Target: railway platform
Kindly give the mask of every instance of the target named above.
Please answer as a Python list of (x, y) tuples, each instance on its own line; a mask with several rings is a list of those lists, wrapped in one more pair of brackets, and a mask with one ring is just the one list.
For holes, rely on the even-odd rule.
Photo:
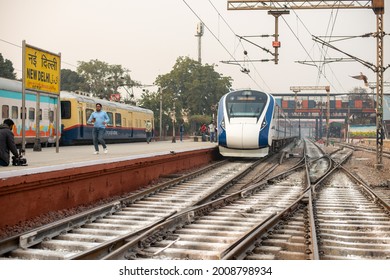
[(100, 153), (95, 156), (93, 145), (65, 146), (60, 146), (58, 154), (55, 147), (44, 148), (40, 151), (35, 151), (31, 148), (27, 148), (24, 158), (27, 158), (27, 166), (16, 166), (0, 167), (0, 179), (4, 178), (51, 171), (105, 163), (109, 163), (130, 160), (138, 158), (146, 158), (161, 155), (165, 155), (174, 153), (177, 154), (182, 152), (216, 148), (218, 144), (207, 142), (196, 142), (191, 139), (186, 139), (181, 142), (177, 140), (174, 144), (172, 141), (154, 141), (149, 144), (145, 142), (122, 143), (112, 144), (107, 144), (108, 150), (107, 154), (103, 153), (102, 145), (99, 145)]
[(162, 141), (148, 143), (144, 142), (113, 144), (108, 144), (108, 153), (94, 154), (94, 149), (92, 145), (59, 147), (58, 154), (55, 147), (45, 148), (38, 152), (31, 149), (26, 149), (27, 166), (9, 166), (0, 168), (0, 211), (3, 215), (0, 219), (0, 229), (7, 226), (11, 226), (49, 212), (62, 210), (85, 205), (89, 205), (107, 198), (118, 196), (135, 191), (151, 183), (160, 177), (181, 172), (189, 169), (203, 166), (219, 158), (216, 143), (204, 142), (195, 142), (187, 139), (182, 142)]

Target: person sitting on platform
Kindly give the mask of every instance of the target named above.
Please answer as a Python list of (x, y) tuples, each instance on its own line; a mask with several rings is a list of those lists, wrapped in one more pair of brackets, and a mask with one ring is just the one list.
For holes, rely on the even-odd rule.
[(0, 125), (0, 166), (8, 166), (10, 162), (10, 150), (15, 157), (19, 157), (17, 149), (15, 144), (14, 137), (12, 130), (14, 123), (11, 119), (6, 119), (2, 122), (4, 123)]

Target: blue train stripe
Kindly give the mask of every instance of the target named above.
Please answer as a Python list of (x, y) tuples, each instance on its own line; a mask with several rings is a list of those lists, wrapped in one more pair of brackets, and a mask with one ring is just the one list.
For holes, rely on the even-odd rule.
[[(0, 90), (0, 97), (3, 98), (7, 98), (17, 100), (22, 100), (22, 94), (18, 92), (9, 91), (5, 90)], [(57, 97), (52, 97), (45, 95), (40, 95), (40, 102), (47, 103), (56, 104), (57, 102)], [(36, 101), (36, 97), (34, 94), (26, 93), (26, 101)]]
[[(218, 141), (219, 145), (227, 147), (227, 142), (226, 131), (222, 128), (221, 123), (224, 118), (224, 107), (225, 97), (222, 97), (219, 103), (218, 108), (218, 116), (217, 118), (219, 122), (217, 125)], [(225, 121), (226, 123), (226, 120)]]
[(272, 96), (268, 96), (270, 101), (267, 107), (265, 118), (267, 125), (260, 131), (259, 136), (259, 147), (267, 147), (268, 145), (268, 143), (270, 128), (271, 123), (274, 109), (275, 104), (274, 99)]

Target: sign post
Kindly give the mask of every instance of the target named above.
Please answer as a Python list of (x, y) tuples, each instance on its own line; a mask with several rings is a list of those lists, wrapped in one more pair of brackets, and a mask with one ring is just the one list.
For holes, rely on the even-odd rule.
[(55, 54), (27, 44), (23, 39), (23, 72), (22, 95), (22, 148), (25, 149), (25, 120), (27, 111), (25, 105), (25, 91), (28, 89), (37, 92), (36, 99), (37, 104), (36, 115), (36, 136), (34, 144), (34, 151), (41, 151), (40, 142), (40, 94), (42, 92), (57, 96), (56, 133), (56, 152), (59, 153), (59, 144), (60, 116), (59, 118), (60, 110), (60, 100), (61, 66), (61, 54)]

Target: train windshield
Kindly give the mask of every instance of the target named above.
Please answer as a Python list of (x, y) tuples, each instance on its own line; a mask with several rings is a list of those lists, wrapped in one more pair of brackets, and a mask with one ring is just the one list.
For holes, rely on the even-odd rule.
[(233, 92), (228, 95), (226, 99), (226, 103), (227, 113), (229, 118), (241, 118), (256, 117), (258, 120), (262, 113), (267, 102), (268, 97), (265, 93), (254, 91), (245, 90), (247, 91), (241, 91)]

